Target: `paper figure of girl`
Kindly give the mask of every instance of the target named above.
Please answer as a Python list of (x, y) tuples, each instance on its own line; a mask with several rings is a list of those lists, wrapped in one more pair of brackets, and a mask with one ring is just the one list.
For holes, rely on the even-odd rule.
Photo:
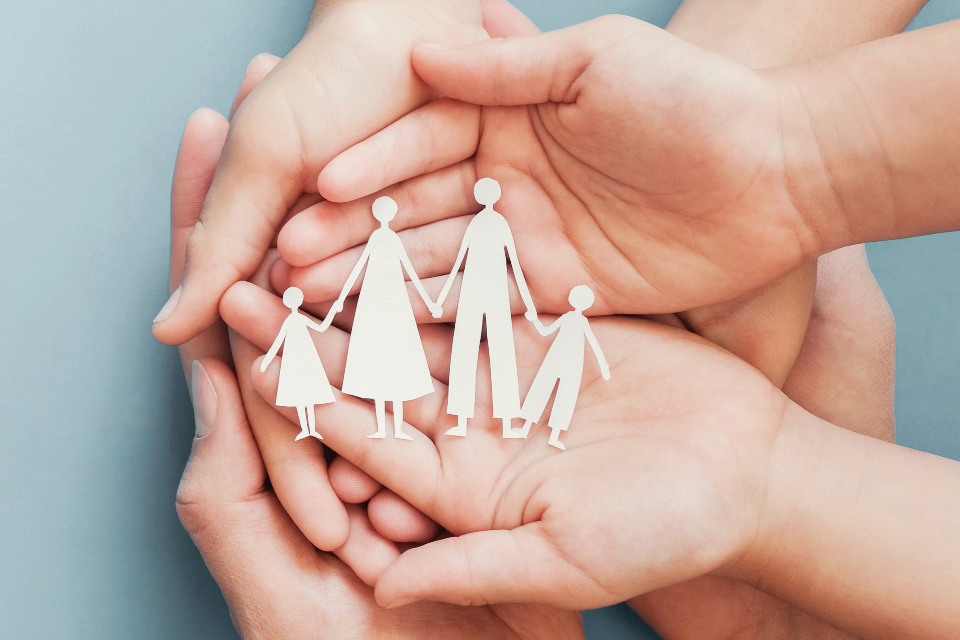
[(277, 406), (296, 407), (302, 432), (296, 437), (297, 441), (309, 436), (323, 439), (316, 430), (314, 406), (333, 402), (335, 399), (315, 346), (307, 328), (324, 332), (330, 323), (320, 325), (298, 311), (303, 301), (303, 293), (299, 288), (290, 287), (284, 292), (283, 303), (292, 311), (283, 323), (277, 337), (262, 361), (260, 371), (264, 372), (283, 344), (284, 348), (276, 402)]
[[(511, 429), (511, 419), (520, 415), (519, 389), (508, 283), (508, 258), (520, 295), (527, 309), (526, 317), (532, 321), (536, 318), (536, 311), (518, 260), (513, 236), (506, 219), (492, 207), (501, 197), (500, 184), (491, 178), (482, 178), (474, 186), (474, 197), (484, 208), (471, 221), (466, 230), (454, 265), (438, 299), (437, 306), (441, 307), (466, 256), (455, 326), (450, 361), (447, 413), (458, 417), (458, 425), (448, 430), (446, 435), (465, 436), (468, 419), (474, 416), (478, 357), (484, 321), (490, 366), (493, 417), (503, 421), (503, 438), (522, 437), (519, 430)], [(436, 312), (433, 317), (439, 318), (442, 313)]]
[(523, 438), (527, 435), (532, 424), (539, 421), (555, 386), (557, 391), (548, 424), (552, 430), (548, 443), (560, 449), (565, 449), (558, 436), (569, 427), (579, 393), (584, 362), (584, 338), (590, 344), (597, 359), (604, 380), (610, 380), (609, 366), (583, 312), (593, 304), (595, 298), (591, 289), (584, 284), (572, 288), (568, 299), (574, 310), (564, 314), (547, 328), (538, 320), (533, 321), (541, 335), (546, 336), (559, 330), (538, 372), (521, 408), (520, 417), (525, 420), (522, 430)]
[(349, 276), (340, 295), (325, 320), (325, 325), (342, 309), (344, 301), (366, 265), (348, 348), (342, 391), (348, 395), (375, 400), (378, 431), (371, 438), (385, 438), (385, 401), (393, 402), (394, 438), (409, 440), (413, 439), (403, 431), (403, 401), (418, 398), (435, 391), (403, 275), (405, 270), (431, 312), (435, 311), (436, 305), (429, 299), (406, 253), (399, 236), (388, 227), (397, 212), (397, 203), (387, 196), (374, 200), (372, 212), (382, 226), (373, 232), (359, 260)]

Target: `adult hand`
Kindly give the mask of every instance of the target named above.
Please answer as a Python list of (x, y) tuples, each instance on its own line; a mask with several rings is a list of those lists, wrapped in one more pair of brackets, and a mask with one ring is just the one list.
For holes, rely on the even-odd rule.
[[(327, 477), (322, 445), (317, 441), (292, 443), (289, 429), (278, 429), (271, 423), (255, 423), (254, 427), (274, 489), (290, 515), (311, 542), (320, 548), (330, 550), (338, 549), (345, 543), (349, 528), (347, 511), (330, 486)], [(170, 285), (173, 290), (184, 267), (187, 242), (197, 222), (215, 171), (229, 126), (222, 116), (209, 109), (201, 109), (193, 114), (186, 124), (175, 168), (171, 208), (171, 255)], [(188, 383), (195, 385), (193, 361), (214, 358), (226, 363), (231, 363), (231, 351), (223, 323), (218, 323), (181, 347), (180, 353)], [(249, 92), (277, 63), (279, 59), (260, 55), (251, 64), (237, 97), (235, 105), (241, 105)]]
[[(597, 371), (588, 371), (563, 453), (546, 446), (543, 428), (526, 441), (502, 439), (499, 420), (477, 419), (469, 439), (442, 438), (452, 421), (442, 410), (444, 389), (409, 404), (404, 411), (415, 431), (411, 442), (367, 440), (376, 420), (368, 403), (346, 396), (317, 409), (317, 419), (332, 425), (326, 439), (343, 455), (457, 536), (406, 551), (377, 581), (378, 602), (394, 606), (422, 599), (467, 603), (530, 601), (569, 607), (598, 606), (707, 573), (741, 579), (856, 635), (946, 637), (957, 631), (957, 567), (953, 556), (960, 464), (891, 445), (830, 425), (797, 407), (749, 365), (687, 332), (630, 318), (596, 319), (591, 323), (599, 343), (613, 351), (614, 382), (598, 383)], [(281, 302), (255, 286), (238, 283), (221, 300), (224, 319), (262, 349), (271, 337), (261, 325), (285, 314)], [(547, 348), (526, 334), (518, 358), (523, 386), (529, 383)], [(346, 349), (346, 334), (314, 339), (325, 362), (335, 362)], [(424, 337), (432, 372), (437, 376), (450, 343), (431, 333)], [(272, 365), (266, 375), (253, 374), (253, 384), (264, 398), (276, 393), (278, 366)], [(916, 553), (889, 554), (909, 540), (922, 541)], [(921, 625), (911, 611), (925, 611)], [(526, 323), (514, 331), (532, 333)]]
[[(231, 370), (218, 360), (203, 360), (197, 411), (203, 417), (178, 494), (178, 513), (223, 592), (238, 630), (244, 638), (338, 638), (483, 639), (501, 637), (523, 640), (583, 639), (578, 613), (530, 605), (500, 605), (466, 608), (436, 603), (424, 603), (394, 611), (384, 610), (374, 601), (373, 590), (339, 559), (314, 547), (294, 524), (269, 485), (266, 469), (247, 419), (264, 423), (276, 422), (275, 429), (289, 429), (289, 424), (250, 389), (243, 399)], [(360, 507), (353, 508), (351, 516), (352, 535), (357, 542), (370, 527)], [(241, 340), (235, 345), (237, 354), (252, 359), (257, 354)], [(349, 550), (356, 555), (376, 555), (378, 549), (369, 545)]]
[[(315, 637), (319, 625), (334, 637), (445, 637), (454, 628), (466, 638), (500, 636), (519, 638), (583, 638), (578, 613), (526, 605), (511, 605), (466, 609), (433, 604), (402, 612), (385, 612), (373, 602), (371, 583), (399, 553), (395, 544), (379, 532), (384, 530), (395, 540), (420, 543), (434, 538), (436, 526), (390, 492), (366, 483), (373, 520), (359, 504), (341, 504), (328, 482), (321, 448), (314, 445), (290, 447), (290, 425), (252, 390), (245, 375), (257, 354), (241, 339), (234, 340), (233, 355), (240, 366), (245, 408), (232, 373), (227, 366), (232, 352), (221, 322), (179, 348), (197, 411), (197, 440), (178, 495), (178, 511), (225, 594), (237, 627), (245, 636), (256, 637), (282, 629), (284, 637)], [(227, 121), (210, 110), (199, 110), (187, 123), (176, 165), (172, 197), (171, 290), (180, 279), (187, 237), (198, 217), (226, 135)], [(250, 64), (233, 110), (279, 60), (260, 55)], [(333, 465), (340, 468), (340, 491), (345, 493), (346, 464)], [(316, 550), (315, 543), (334, 549), (336, 556)], [(306, 567), (301, 560), (313, 554), (315, 562)], [(269, 468), (271, 489), (264, 491)], [(268, 464), (257, 445), (271, 457)]]
[(316, 176), (330, 158), (430, 99), (435, 93), (413, 74), (408, 55), (418, 42), (433, 41), (454, 45), (485, 39), (478, 0), (350, 0), (346, 2), (318, 2), (303, 39), (236, 112), (217, 172), (187, 245), (186, 268), (171, 298), (154, 322), (154, 336), (164, 343), (182, 343), (215, 322), (218, 297), (235, 281), (249, 277), (260, 264), (285, 215), (304, 192), (316, 192)]

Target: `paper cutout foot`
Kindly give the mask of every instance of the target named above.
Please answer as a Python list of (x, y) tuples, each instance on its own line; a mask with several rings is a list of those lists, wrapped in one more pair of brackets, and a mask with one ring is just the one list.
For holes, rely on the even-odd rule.
[(319, 440), (323, 440), (322, 436), (314, 429), (307, 430), (303, 430), (296, 436), (295, 441), (299, 441), (305, 438), (310, 437), (314, 437)]
[(561, 450), (565, 450), (565, 447), (563, 443), (559, 441), (559, 434), (563, 431), (560, 429), (553, 429), (550, 437), (547, 443)]
[(385, 429), (381, 426), (376, 433), (368, 435), (367, 437), (373, 439), (385, 439)]
[(409, 435), (403, 431), (402, 425), (400, 425), (395, 427), (394, 437), (397, 439), (406, 440), (413, 440), (413, 438)]
[(458, 416), (458, 425), (446, 431), (445, 435), (464, 437), (467, 435), (467, 418)]
[(526, 422), (522, 428), (513, 428), (510, 419), (503, 419), (503, 432), (502, 437), (506, 439), (525, 439), (529, 430), (529, 421)]

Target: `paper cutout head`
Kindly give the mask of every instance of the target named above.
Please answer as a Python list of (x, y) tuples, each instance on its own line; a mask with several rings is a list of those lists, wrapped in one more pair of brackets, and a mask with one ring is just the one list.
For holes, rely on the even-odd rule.
[(285, 306), (291, 309), (298, 309), (303, 302), (304, 298), (303, 291), (296, 287), (291, 286), (285, 290), (282, 300)]
[(482, 178), (475, 183), (474, 194), (475, 198), (478, 203), (486, 207), (491, 207), (501, 198), (501, 189), (499, 183), (495, 180), (491, 178)]
[(374, 218), (383, 224), (389, 223), (395, 216), (398, 210), (398, 205), (392, 198), (384, 196), (376, 199), (372, 206), (372, 211)]
[(591, 289), (586, 285), (578, 285), (573, 288), (569, 295), (568, 300), (573, 308), (581, 312), (589, 308), (595, 302), (595, 296)]

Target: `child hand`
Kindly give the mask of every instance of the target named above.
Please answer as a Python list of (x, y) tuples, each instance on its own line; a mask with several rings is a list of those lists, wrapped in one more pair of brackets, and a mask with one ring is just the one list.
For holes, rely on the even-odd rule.
[[(332, 201), (349, 201), (426, 171), (436, 170), (397, 188), (418, 193), (470, 193), (475, 179), (487, 175), (501, 181), (504, 196), (495, 207), (509, 220), (530, 290), (541, 309), (559, 314), (566, 310), (565, 294), (574, 284), (587, 283), (597, 294), (596, 314), (672, 312), (730, 299), (753, 289), (820, 253), (819, 223), (800, 208), (792, 190), (792, 156), (784, 147), (782, 114), (775, 83), (741, 65), (698, 48), (646, 23), (623, 17), (606, 17), (560, 31), (442, 50), (418, 46), (412, 59), (419, 75), (445, 95), (488, 106), (482, 108), (447, 98), (431, 103), (333, 159), (319, 178), (321, 194)], [(453, 220), (436, 220), (472, 213), (477, 205), (465, 202), (442, 212), (422, 210), (404, 220), (424, 246), (437, 247), (414, 264), (421, 275), (440, 275), (454, 263)], [(362, 241), (347, 225), (324, 224), (330, 241), (325, 248), (303, 246), (292, 232), (280, 249), (288, 263), (305, 265)], [(323, 270), (336, 268), (325, 261), (292, 277), (318, 281)], [(305, 216), (289, 225), (300, 230), (308, 224)]]
[[(619, 384), (595, 383), (588, 370), (563, 454), (546, 446), (546, 429), (535, 430), (528, 440), (504, 440), (500, 421), (476, 419), (467, 441), (441, 437), (456, 420), (444, 413), (444, 359), (449, 357), (449, 341), (438, 333), (449, 329), (435, 324), (423, 338), (439, 392), (405, 404), (405, 418), (419, 433), (401, 449), (392, 439), (374, 442), (365, 437), (375, 423), (372, 406), (341, 394), (335, 403), (317, 408), (317, 420), (339, 426), (325, 431), (325, 442), (459, 538), (438, 542), (408, 553), (381, 577), (378, 590), (381, 604), (398, 604), (410, 598), (534, 600), (567, 607), (599, 606), (722, 568), (745, 550), (757, 529), (772, 445), (787, 401), (754, 368), (684, 332), (634, 319), (593, 319), (597, 340), (618, 357)], [(262, 349), (270, 343), (262, 320), (285, 313), (279, 299), (242, 282), (225, 295), (221, 310), (227, 323)], [(548, 347), (539, 340), (517, 340), (522, 385), (529, 384)], [(447, 559), (454, 546), (470, 558), (472, 587), (460, 565), (444, 567), (442, 585), (430, 572)], [(276, 374), (254, 375), (253, 384), (265, 398), (276, 392)], [(321, 343), (323, 362), (342, 362), (341, 346)], [(529, 335), (531, 328), (524, 324), (514, 330)], [(679, 391), (696, 386), (696, 395)], [(339, 375), (331, 363), (331, 382)], [(640, 500), (635, 487), (645, 487)]]

